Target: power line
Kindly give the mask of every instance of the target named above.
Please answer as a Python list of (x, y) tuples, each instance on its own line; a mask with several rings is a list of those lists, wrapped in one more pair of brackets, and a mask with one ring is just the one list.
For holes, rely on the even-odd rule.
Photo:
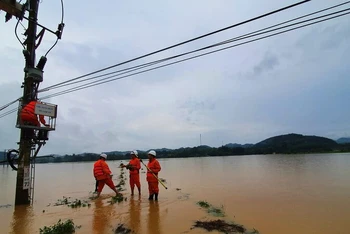
[(223, 31), (249, 23), (276, 13), (286, 10), (291, 8), (305, 3), (310, 1), (312, 0), (305, 0), (300, 2), (299, 2), (273, 11), (253, 18), (233, 25), (214, 31), (182, 42), (176, 44), (156, 51), (137, 57), (117, 64), (98, 70), (69, 80), (47, 87), (48, 88), (49, 88), (69, 82), (89, 76), (106, 70), (132, 62), (161, 52), (180, 46), (212, 35)]
[[(306, 22), (341, 12), (343, 12), (350, 9), (347, 9), (325, 15), (324, 15), (307, 20), (292, 24), (286, 26), (263, 32), (264, 30), (273, 28), (277, 26), (281, 25), (312, 15), (346, 4), (350, 3), (350, 1), (344, 3), (318, 11), (299, 17), (278, 24), (259, 30), (246, 34), (218, 43), (195, 50), (163, 59), (135, 66), (130, 68), (124, 69), (118, 71), (105, 74), (83, 80), (89, 80), (95, 78), (101, 77), (118, 72), (128, 71), (117, 75), (111, 76), (86, 84), (74, 87), (67, 90), (61, 91), (57, 93), (50, 94), (44, 98), (46, 99), (52, 97), (61, 95), (97, 85), (124, 78), (139, 74), (153, 70), (163, 67), (178, 63), (209, 54), (224, 50), (230, 48), (256, 41), (254, 40), (243, 43), (214, 51), (197, 56), (196, 56), (183, 60), (157, 67), (139, 72), (117, 78), (114, 77), (122, 75), (128, 73), (157, 64), (158, 63), (193, 53), (216, 46), (225, 44), (240, 40), (241, 40), (271, 32), (302, 23)], [(18, 99), (0, 108), (0, 111), (19, 100)], [(257, 40), (260, 40), (267, 37), (258, 38)], [(112, 81), (107, 79), (115, 78)], [(107, 82), (102, 82), (103, 80), (107, 80)], [(66, 84), (62, 86), (70, 85), (71, 84)], [(73, 83), (80, 83), (77, 81)], [(270, 35), (270, 37), (274, 35)], [(98, 83), (94, 85), (94, 83)]]
[[(63, 24), (64, 18), (64, 5), (63, 0), (61, 0), (61, 25)], [(46, 58), (47, 56), (53, 48), (57, 45), (58, 41), (60, 38), (59, 39), (58, 35), (56, 35), (57, 37), (55, 42), (46, 53), (45, 56)]]
[[(262, 32), (267, 33), (275, 30), (266, 31), (268, 29), (274, 28), (281, 25), (292, 22), (297, 20), (329, 10), (346, 4), (350, 3), (349, 1), (344, 3), (308, 14), (303, 16), (299, 17), (271, 26), (249, 33), (227, 40), (214, 44), (184, 53), (174, 56), (169, 57), (164, 59), (158, 60), (127, 68), (115, 71), (92, 77), (77, 81), (59, 85), (58, 83), (55, 87), (49, 88), (44, 88), (43, 90), (39, 90), (39, 92), (45, 92), (50, 90), (59, 88), (79, 83), (86, 81), (95, 79), (114, 74), (119, 73), (118, 75), (126, 74), (131, 72), (137, 70), (157, 64), (168, 60), (180, 57), (197, 52), (208, 49), (218, 46), (230, 43), (236, 41), (248, 38), (247, 36), (255, 36), (263, 34), (258, 32)], [(330, 15), (339, 13), (347, 10), (344, 10), (326, 15), (297, 23), (298, 24), (310, 21), (319, 18), (325, 17)], [(297, 24), (292, 24), (285, 27), (281, 27), (276, 29), (277, 30), (292, 26)], [(109, 77), (100, 80), (100, 81), (111, 78)]]
[(20, 22), (20, 19), (18, 19), (18, 20), (15, 27), (15, 35), (17, 39), (20, 43), (25, 50), (25, 45), (24, 44), (20, 39), (17, 32), (18, 26)]
[(17, 108), (13, 108), (15, 109), (11, 109), (11, 110), (4, 113), (0, 114), (0, 118), (2, 118), (11, 114), (17, 111), (19, 109)]
[[(349, 1), (343, 3), (323, 9), (306, 15), (289, 20), (266, 28), (262, 29), (234, 38), (224, 41), (208, 46), (195, 50), (181, 54), (173, 56), (163, 59), (135, 66), (117, 71), (112, 72), (85, 79), (80, 81), (72, 82), (68, 84), (61, 84), (69, 81), (67, 81), (54, 85), (52, 89), (66, 86), (85, 81), (102, 77), (112, 74), (123, 72), (123, 73), (117, 75), (119, 76), (125, 74), (144, 68), (166, 61), (172, 59), (176, 58), (203, 50), (235, 41), (238, 41), (238, 39), (246, 39), (248, 35), (252, 37), (263, 34), (261, 33), (253, 35), (255, 33), (261, 32), (275, 27), (281, 25), (303, 18), (322, 12), (344, 5), (350, 3)], [(116, 77), (117, 76), (110, 76), (103, 79), (93, 82), (79, 86), (74, 87), (68, 90), (58, 92), (60, 93), (64, 92), (68, 93), (76, 89), (81, 90), (82, 86), (86, 86), (90, 84), (100, 82), (104, 80)], [(134, 73), (130, 75), (121, 77), (117, 79), (120, 79), (142, 73), (159, 68), (164, 66), (160, 66), (155, 68), (140, 72)], [(19, 100), (18, 99), (8, 104), (7, 104), (0, 108), (0, 111)], [(64, 12), (63, 1), (61, 0), (62, 10), (62, 20), (63, 22)], [(47, 90), (47, 92), (49, 87), (39, 91), (43, 92)], [(50, 96), (54, 95), (58, 96), (58, 93), (54, 93), (49, 95)], [(209, 54), (214, 53), (219, 51), (212, 51), (214, 52), (209, 52)], [(269, 31), (263, 33), (265, 33), (273, 31), (273, 29)], [(198, 56), (200, 57), (206, 55), (206, 54)], [(182, 62), (183, 61), (178, 61), (174, 63)], [(278, 28), (274, 30), (281, 29), (282, 28)], [(193, 58), (183, 60), (185, 61)], [(165, 66), (169, 66), (169, 64), (165, 65)], [(292, 26), (289, 25), (285, 27)], [(114, 79), (110, 81), (117, 80)]]
[(15, 103), (19, 100), (19, 98), (7, 104), (2, 106), (1, 108), (0, 106), (0, 111), (1, 111), (11, 105)]
[[(230, 46), (219, 49), (184, 59), (174, 62), (159, 66), (149, 69), (131, 74), (124, 76), (104, 81), (98, 83), (81, 85), (81, 86), (74, 87), (70, 89), (51, 94), (47, 96), (40, 98), (42, 100), (62, 95), (80, 90), (99, 85), (117, 80), (132, 76), (143, 73), (172, 65), (197, 58), (200, 57), (214, 53), (228, 49), (240, 46), (246, 44), (264, 39), (281, 34), (292, 31), (312, 25), (326, 21), (343, 16), (349, 14), (350, 14), (350, 12), (348, 12), (335, 16), (331, 17), (311, 23), (304, 25), (285, 30), (281, 32), (276, 33), (266, 36), (255, 39)], [(112, 78), (116, 76), (112, 76), (111, 78)]]

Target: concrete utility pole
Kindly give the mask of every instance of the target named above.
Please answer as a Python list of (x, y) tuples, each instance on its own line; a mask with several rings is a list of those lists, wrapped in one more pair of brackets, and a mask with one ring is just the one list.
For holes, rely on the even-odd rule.
[[(39, 0), (28, 0), (25, 4), (21, 4), (14, 0), (0, 0), (0, 10), (7, 12), (5, 19), (6, 22), (14, 16), (19, 20), (25, 19), (28, 20), (28, 28), (24, 35), (27, 37), (23, 45), (27, 47), (22, 51), (25, 59), (25, 64), (24, 73), (25, 71), (24, 81), (22, 84), (23, 92), (23, 96), (20, 100), (20, 104), (17, 119), (16, 127), (21, 129), (19, 146), (19, 150), (14, 149), (7, 152), (7, 159), (12, 168), (17, 171), (15, 205), (24, 205), (29, 204), (33, 199), (34, 189), (35, 159), (42, 145), (44, 145), (48, 139), (48, 132), (55, 130), (57, 114), (57, 105), (39, 102), (37, 97), (39, 85), (43, 80), (43, 70), (47, 60), (45, 56), (41, 57), (36, 66), (36, 56), (35, 52), (40, 44), (45, 31), (49, 31), (57, 36), (57, 40), (61, 38), (64, 26), (62, 13), (62, 21), (58, 26), (57, 32), (55, 32), (37, 23), (38, 10), (39, 4)], [(32, 101), (35, 101), (35, 109), (33, 114), (50, 117), (44, 128), (35, 124), (22, 121), (20, 114), (23, 107)], [(37, 25), (42, 28), (41, 32), (37, 35)], [(25, 11), (29, 11), (29, 17), (25, 18)], [(18, 168), (14, 165), (17, 160)], [(55, 46), (55, 43), (48, 52)], [(62, 3), (62, 11), (63, 13), (63, 1)], [(15, 155), (19, 155), (18, 159)]]
[[(28, 28), (27, 32), (28, 34), (26, 42), (27, 50), (23, 50), (25, 57), (26, 61), (25, 66), (25, 76), (23, 85), (24, 91), (23, 89), (22, 105), (26, 105), (32, 100), (37, 100), (37, 94), (36, 83), (26, 75), (28, 75), (28, 69), (36, 67), (35, 66), (36, 34), (37, 30), (37, 17), (39, 4), (39, 0), (30, 0), (29, 7), (29, 15)], [(22, 128), (21, 131), (19, 147), (19, 158), (17, 174), (16, 191), (15, 204), (18, 205), (26, 204), (30, 204), (29, 190), (29, 185), (25, 184), (31, 182), (26, 178), (29, 178), (29, 175), (24, 175), (29, 173), (31, 151), (32, 145), (33, 129)], [(26, 179), (27, 181), (23, 181)]]

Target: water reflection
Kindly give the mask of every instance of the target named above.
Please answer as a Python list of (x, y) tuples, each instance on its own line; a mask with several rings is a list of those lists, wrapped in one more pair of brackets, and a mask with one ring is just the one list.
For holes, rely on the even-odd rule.
[(136, 233), (140, 233), (141, 227), (141, 198), (139, 197), (136, 201), (135, 199), (137, 198), (131, 198), (129, 204), (129, 215), (130, 213), (129, 225), (130, 229), (131, 229)]
[(159, 206), (158, 202), (154, 201), (150, 201), (149, 207), (148, 218), (148, 233), (151, 234), (159, 234), (161, 233), (160, 228), (159, 221), (160, 223), (159, 216)]
[(95, 206), (93, 214), (93, 224), (92, 222), (93, 228), (93, 233), (95, 234), (99, 234), (108, 233), (108, 228), (112, 211), (113, 207), (113, 205), (110, 205), (104, 206), (103, 201), (101, 198), (99, 198), (95, 200)]
[(11, 227), (11, 233), (16, 234), (27, 234), (30, 229), (30, 226), (32, 222), (33, 216), (33, 208), (30, 206), (15, 206), (14, 209), (12, 222)]

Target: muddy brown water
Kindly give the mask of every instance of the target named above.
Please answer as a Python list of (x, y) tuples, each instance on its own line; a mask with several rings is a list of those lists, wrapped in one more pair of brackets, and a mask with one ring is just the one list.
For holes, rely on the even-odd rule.
[[(88, 200), (94, 188), (94, 180), (92, 176), (92, 168), (93, 162), (83, 163), (40, 164), (36, 165), (35, 200), (33, 207), (14, 207), (16, 173), (9, 167), (0, 166), (0, 233), (38, 233), (41, 227), (52, 225), (59, 220), (73, 219), (74, 223), (81, 226), (76, 233), (98, 234), (111, 233), (121, 223), (138, 233), (152, 234), (183, 233), (209, 233), (204, 230), (191, 228), (195, 221), (217, 219), (196, 205), (196, 201), (205, 200), (217, 207), (223, 206), (228, 221), (234, 221), (250, 229), (255, 228), (263, 234), (327, 234), (331, 233), (344, 234), (350, 233), (349, 223), (350, 219), (350, 154), (316, 154), (312, 155), (266, 155), (206, 158), (160, 159), (162, 170), (159, 175), (166, 180), (167, 190), (160, 186), (159, 202), (148, 202), (147, 197), (147, 186), (144, 173), (141, 173), (142, 189), (142, 196), (129, 197), (128, 180), (124, 193), (128, 200), (121, 203), (112, 205), (108, 203), (114, 193), (108, 187), (104, 188), (102, 198), (90, 201), (91, 207), (72, 208), (65, 206), (51, 206), (64, 196), (74, 199)], [(117, 184), (120, 171), (118, 167), (121, 161), (108, 161), (110, 167), (115, 175), (114, 179)]]

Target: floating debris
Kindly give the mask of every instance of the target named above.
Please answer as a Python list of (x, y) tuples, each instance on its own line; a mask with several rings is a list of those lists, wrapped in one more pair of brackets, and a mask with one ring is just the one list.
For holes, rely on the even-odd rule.
[(205, 201), (200, 201), (196, 203), (203, 208), (209, 208), (210, 206), (211, 205), (207, 202)]
[(111, 201), (108, 202), (112, 204), (119, 203), (125, 201), (127, 201), (127, 198), (122, 195), (124, 194), (119, 193), (119, 194), (113, 197), (112, 197)]
[[(56, 202), (54, 206), (67, 205), (72, 208), (85, 207), (89, 207), (92, 205), (86, 201), (77, 199), (73, 200), (75, 201), (70, 201), (70, 196), (69, 198), (65, 197), (64, 196), (62, 200), (60, 199)], [(93, 199), (91, 196), (90, 199)]]
[(83, 201), (76, 199), (76, 200), (72, 202), (69, 204), (67, 205), (72, 208), (85, 207), (90, 207), (91, 205), (91, 204), (85, 201)]
[(214, 216), (219, 217), (224, 217), (225, 215), (223, 210), (219, 208), (214, 207), (210, 207), (208, 210), (208, 213)]
[(76, 229), (80, 228), (82, 226), (75, 226), (74, 222), (70, 219), (69, 219), (63, 223), (60, 218), (60, 220), (55, 225), (47, 227), (46, 225), (44, 228), (40, 228), (40, 234), (71, 234), (75, 233)]
[[(122, 191), (127, 190), (124, 188), (126, 179), (125, 179), (123, 175), (125, 172), (124, 173), (124, 168), (121, 168), (121, 174), (119, 176), (119, 183), (114, 187), (116, 187), (118, 191)], [(112, 197), (111, 201), (108, 202), (112, 204), (123, 202), (121, 201), (127, 201), (127, 198), (123, 196), (124, 195), (120, 193), (113, 197)]]
[(134, 232), (130, 229), (125, 227), (124, 228), (124, 224), (119, 224), (115, 231), (115, 234), (129, 234)]
[(180, 188), (176, 188), (177, 192), (178, 191), (182, 190)]
[(218, 219), (219, 220), (205, 221), (196, 221), (194, 227), (197, 228), (202, 228), (208, 231), (216, 231), (214, 230), (224, 233), (244, 233), (247, 231), (246, 230), (243, 226), (236, 224), (231, 224), (226, 222), (226, 221)]
[(212, 215), (218, 217), (224, 217), (225, 215), (224, 211), (223, 210), (223, 206), (220, 208), (215, 207), (208, 203), (209, 202), (204, 201), (201, 201), (197, 202), (198, 205), (203, 208), (207, 209), (207, 212)]
[(125, 185), (125, 180), (120, 180), (118, 184), (117, 183), (116, 187), (121, 187)]
[(67, 205), (69, 204), (68, 199), (71, 197), (66, 198), (68, 197), (63, 196), (63, 197), (62, 201), (61, 199), (58, 199), (56, 203), (55, 202), (54, 206)]

